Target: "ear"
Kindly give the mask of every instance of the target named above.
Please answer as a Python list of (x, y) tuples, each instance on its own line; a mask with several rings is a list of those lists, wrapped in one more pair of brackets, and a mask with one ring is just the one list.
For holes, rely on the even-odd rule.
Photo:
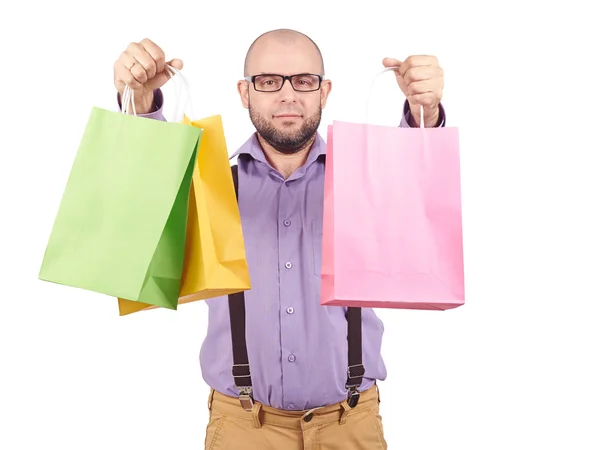
[(321, 86), (320, 94), (321, 108), (324, 109), (326, 105), (328, 97), (331, 91), (332, 87), (332, 82), (329, 80), (323, 80)]
[(240, 80), (237, 84), (238, 91), (243, 107), (247, 109), (249, 108), (249, 83), (245, 80)]

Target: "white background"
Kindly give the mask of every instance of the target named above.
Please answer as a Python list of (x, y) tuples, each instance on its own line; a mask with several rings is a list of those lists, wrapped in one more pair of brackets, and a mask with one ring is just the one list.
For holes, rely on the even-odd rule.
[[(515, 1), (469, 3), (465, 1), (344, 2), (343, 6), (316, 2), (145, 2), (140, 0), (109, 3), (25, 2), (1, 7), (1, 61), (0, 268), (0, 449), (203, 449), (208, 389), (201, 377), (197, 355), (206, 330), (207, 306), (200, 302), (172, 311), (156, 310), (118, 318), (116, 299), (37, 280), (37, 274), (69, 171), (92, 106), (116, 109), (111, 66), (129, 42), (149, 37), (165, 50), (168, 58), (183, 58), (198, 116), (222, 114), (231, 154), (245, 141), (253, 128), (235, 90), (248, 44), (263, 31), (287, 26), (309, 34), (321, 47), (333, 88), (320, 131), (334, 119), (364, 121), (366, 91), (384, 56), (437, 55), (445, 72), (444, 102), (450, 126), (460, 128), (467, 305), (448, 312), (379, 311), (386, 327), (383, 352), (390, 376), (381, 384), (383, 424), (390, 449), (600, 449), (600, 366), (599, 362), (600, 242), (598, 103), (598, 26), (592, 3)], [(397, 125), (403, 98), (389, 72), (378, 79), (369, 121)], [(167, 105), (173, 105), (173, 86), (166, 85)]]

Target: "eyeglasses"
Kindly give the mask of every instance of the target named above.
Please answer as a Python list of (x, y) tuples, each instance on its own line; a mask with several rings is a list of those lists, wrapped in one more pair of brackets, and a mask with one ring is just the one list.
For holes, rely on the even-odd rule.
[(300, 92), (312, 92), (320, 89), (323, 77), (315, 74), (298, 74), (286, 76), (275, 74), (261, 74), (248, 77), (245, 77), (245, 80), (252, 82), (256, 91), (265, 92), (275, 92), (281, 90), (286, 80), (289, 80), (293, 89)]

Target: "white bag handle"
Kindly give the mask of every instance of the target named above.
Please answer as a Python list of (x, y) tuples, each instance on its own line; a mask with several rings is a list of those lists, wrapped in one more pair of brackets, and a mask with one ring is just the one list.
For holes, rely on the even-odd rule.
[[(190, 118), (192, 121), (195, 117), (193, 110), (191, 98), (191, 92), (188, 81), (179, 70), (169, 65), (165, 65), (167, 70), (173, 79), (177, 74), (181, 79), (182, 83), (185, 87), (187, 91), (187, 95), (185, 97), (181, 111), (179, 113), (179, 108), (182, 94), (176, 83), (176, 107), (175, 109), (176, 113), (175, 122), (181, 122), (185, 113), (186, 108), (189, 104)], [(134, 90), (127, 85), (126, 84), (122, 98), (122, 112), (125, 114), (132, 114), (137, 117), (134, 99)]]
[[(369, 92), (367, 99), (367, 125), (368, 123), (368, 117), (369, 105), (371, 101), (372, 94), (373, 88), (379, 76), (384, 73), (395, 69), (399, 69), (399, 66), (391, 66), (393, 67), (386, 68), (377, 73), (373, 79)], [(424, 106), (420, 105), (420, 128), (424, 128), (424, 112), (423, 107)]]

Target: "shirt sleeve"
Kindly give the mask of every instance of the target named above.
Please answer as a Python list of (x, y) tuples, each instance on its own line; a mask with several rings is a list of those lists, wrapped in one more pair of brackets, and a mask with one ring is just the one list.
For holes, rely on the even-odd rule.
[[(412, 118), (410, 108), (409, 101), (405, 100), (403, 111), (403, 116), (399, 127), (410, 127), (411, 119)], [(439, 108), (440, 112), (439, 115), (439, 119), (436, 127), (444, 127), (446, 119), (445, 110), (440, 102)]]
[[(154, 91), (154, 97), (153, 106), (152, 110), (148, 113), (144, 114), (138, 114), (138, 117), (148, 118), (151, 119), (163, 121), (167, 121), (163, 114), (163, 106), (164, 100), (162, 92), (159, 88)], [(120, 93), (117, 93), (117, 100), (120, 112), (122, 110), (122, 105)]]

